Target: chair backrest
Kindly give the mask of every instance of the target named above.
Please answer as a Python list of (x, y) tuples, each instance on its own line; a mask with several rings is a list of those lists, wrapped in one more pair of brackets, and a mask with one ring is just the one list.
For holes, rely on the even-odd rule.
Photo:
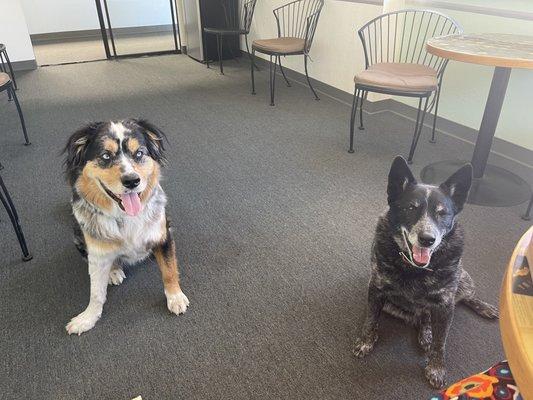
[[(226, 22), (226, 28), (238, 30), (248, 34), (249, 32), (257, 0), (222, 0), (222, 5)], [(237, 10), (234, 10), (236, 6)]]
[(305, 40), (304, 52), (307, 54), (311, 46), (314, 36), (321, 10), (324, 4), (324, 0), (296, 0), (277, 8), (273, 10), (274, 15), (276, 19), (278, 31), (278, 37), (293, 37)]
[(436, 11), (417, 9), (407, 9), (383, 14), (370, 21), (357, 31), (363, 45), (366, 68), (373, 64), (382, 62), (399, 63), (414, 63), (421, 64), (435, 68), (440, 75), (447, 64), (447, 60), (430, 54), (426, 50), (426, 41), (431, 38), (439, 36), (455, 34), (462, 34), (463, 30), (459, 23), (447, 16)]

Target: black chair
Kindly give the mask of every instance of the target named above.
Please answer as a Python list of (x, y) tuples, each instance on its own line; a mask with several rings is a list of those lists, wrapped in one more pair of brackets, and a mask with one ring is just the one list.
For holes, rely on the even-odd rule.
[(12, 81), (9, 75), (4, 72), (0, 72), (0, 92), (7, 91), (14, 101), (17, 109), (22, 127), (25, 140), (25, 145), (30, 145), (26, 128), (24, 118), (21, 107), (16, 94), (14, 86), (14, 81)]
[[(0, 201), (3, 205), (6, 210), (14, 229), (23, 254), (22, 261), (28, 261), (34, 257), (29, 253), (25, 238), (23, 233), (15, 207), (0, 174)], [(0, 171), (4, 168), (0, 163)]]
[[(365, 59), (365, 70), (354, 77), (355, 87), (350, 123), (350, 153), (354, 153), (354, 128), (358, 105), (360, 100), (360, 129), (364, 129), (362, 114), (363, 103), (369, 92), (418, 98), (418, 110), (414, 133), (407, 162), (411, 163), (421, 133), (426, 113), (431, 111), (435, 107), (431, 142), (435, 142), (435, 130), (442, 80), (448, 60), (429, 54), (425, 47), (428, 39), (438, 36), (462, 33), (462, 28), (456, 21), (445, 15), (429, 10), (408, 9), (384, 14), (368, 22), (358, 32), (363, 47)], [(428, 101), (432, 97), (431, 105)]]
[[(247, 52), (250, 55), (249, 47), (247, 37), (249, 33), (252, 20), (256, 4), (256, 0), (252, 0), (248, 1), (244, 0), (236, 0), (237, 4), (230, 0), (221, 0), (226, 24), (224, 28), (204, 27), (204, 33), (216, 35), (217, 43), (217, 49), (220, 71), (223, 75), (222, 46), (223, 42), (222, 40), (224, 36), (237, 36), (244, 35)], [(206, 64), (209, 69), (209, 60), (206, 59)], [(237, 6), (238, 10), (234, 10), (235, 6)], [(253, 63), (251, 56), (250, 59), (253, 65)]]
[[(7, 73), (9, 69), (9, 74), (13, 83), (15, 90), (18, 90), (14, 72), (8, 55), (7, 50), (5, 45), (0, 43), (0, 68), (1, 72)], [(6, 63), (8, 68), (7, 70), (6, 65)]]
[[(254, 40), (252, 44), (252, 60), (254, 59), (256, 51), (266, 54), (270, 56), (270, 89), (271, 101), (270, 105), (274, 107), (275, 83), (275, 78), (277, 65), (279, 64), (281, 72), (288, 86), (292, 86), (286, 76), (281, 63), (281, 56), (294, 55), (304, 55), (304, 65), (307, 82), (316, 100), (320, 100), (309, 79), (307, 64), (310, 50), (316, 29), (321, 10), (324, 4), (324, 0), (296, 0), (273, 10), (277, 25), (278, 34), (277, 38), (258, 40)], [(251, 69), (252, 90), (252, 94), (255, 94), (254, 68)]]

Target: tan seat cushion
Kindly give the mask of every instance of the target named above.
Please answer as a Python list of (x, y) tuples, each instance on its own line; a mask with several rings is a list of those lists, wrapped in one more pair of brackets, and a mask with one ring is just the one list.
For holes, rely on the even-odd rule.
[(264, 51), (270, 53), (276, 53), (285, 54), (303, 52), (305, 43), (305, 40), (303, 39), (292, 37), (282, 37), (278, 38), (272, 39), (257, 40), (253, 41), (252, 46), (254, 50), (260, 51)]
[(355, 76), (354, 80), (356, 84), (371, 86), (388, 89), (417, 92), (436, 90), (438, 84), (437, 71), (430, 67), (421, 64), (405, 63), (376, 63)]
[(0, 72), (0, 86), (3, 86), (11, 81), (10, 76), (6, 73)]

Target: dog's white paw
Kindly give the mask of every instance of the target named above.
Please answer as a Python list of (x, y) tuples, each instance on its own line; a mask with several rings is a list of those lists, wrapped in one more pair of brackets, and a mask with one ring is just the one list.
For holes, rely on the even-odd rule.
[(120, 285), (126, 277), (125, 273), (124, 273), (122, 268), (118, 267), (119, 268), (114, 268), (110, 271), (109, 275), (108, 284), (111, 285)]
[(189, 304), (189, 300), (182, 291), (181, 291), (176, 294), (166, 294), (167, 300), (167, 306), (169, 311), (177, 315), (185, 313)]
[(85, 332), (93, 328), (100, 316), (97, 313), (86, 311), (71, 319), (71, 321), (67, 324), (65, 328), (69, 335), (74, 334), (80, 335)]

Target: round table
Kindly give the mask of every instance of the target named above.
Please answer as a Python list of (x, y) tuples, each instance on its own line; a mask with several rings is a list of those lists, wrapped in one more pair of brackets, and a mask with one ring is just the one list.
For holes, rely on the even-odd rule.
[[(437, 56), (453, 60), (495, 67), (489, 94), (471, 162), (473, 167), (474, 179), (468, 200), (470, 204), (490, 206), (509, 206), (521, 204), (528, 200), (531, 195), (531, 188), (524, 180), (511, 172), (499, 167), (487, 164), (501, 110), (512, 68), (526, 68), (533, 69), (533, 37), (510, 34), (463, 34), (438, 37), (428, 40), (426, 47), (428, 52)], [(438, 183), (442, 182), (468, 161), (461, 160), (450, 160), (435, 163), (425, 166), (421, 173), (422, 181), (426, 183)]]
[(533, 268), (533, 226), (519, 241), (513, 253), (503, 280), (500, 297), (500, 329), (505, 352), (514, 377), (516, 381), (524, 399), (533, 399), (533, 286), (531, 279), (531, 275)]

